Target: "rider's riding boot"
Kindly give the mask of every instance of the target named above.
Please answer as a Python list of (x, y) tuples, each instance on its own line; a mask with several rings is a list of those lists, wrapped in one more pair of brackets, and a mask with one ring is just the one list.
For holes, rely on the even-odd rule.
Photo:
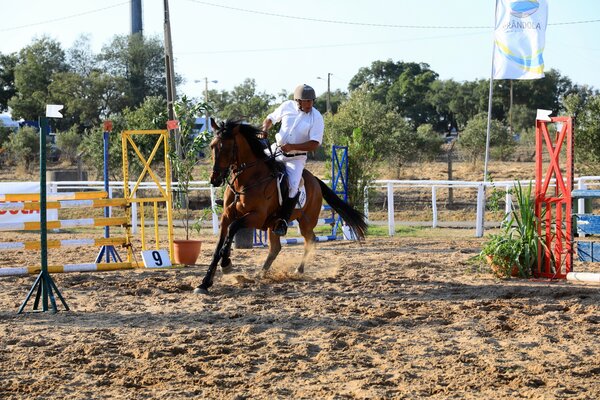
[(285, 236), (287, 232), (288, 222), (298, 201), (300, 193), (299, 192), (292, 198), (286, 198), (283, 203), (281, 209), (280, 214), (280, 218), (277, 222), (275, 229), (272, 231), (276, 234), (280, 236)]

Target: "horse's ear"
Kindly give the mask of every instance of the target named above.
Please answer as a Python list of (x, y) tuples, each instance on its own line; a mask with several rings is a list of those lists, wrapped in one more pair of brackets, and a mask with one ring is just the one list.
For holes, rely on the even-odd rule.
[(218, 126), (214, 118), (212, 117), (210, 117), (210, 123), (213, 130), (214, 131), (218, 130)]

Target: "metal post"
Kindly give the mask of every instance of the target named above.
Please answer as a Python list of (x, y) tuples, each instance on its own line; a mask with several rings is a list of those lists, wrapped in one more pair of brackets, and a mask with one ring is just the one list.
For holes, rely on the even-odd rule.
[[(47, 198), (46, 193), (47, 189), (46, 184), (46, 136), (49, 132), (49, 126), (47, 117), (39, 117), (40, 133), (40, 235), (41, 257), (41, 271), (35, 281), (26, 298), (18, 310), (18, 314), (22, 313), (27, 303), (36, 289), (37, 291), (33, 307), (33, 311), (49, 311), (49, 299), (52, 308), (52, 312), (57, 313), (57, 306), (54, 294), (59, 298), (67, 312), (69, 308), (56, 285), (48, 272), (47, 247), (47, 214), (46, 210)], [(42, 310), (38, 309), (40, 298), (42, 302)]]
[[(109, 137), (112, 130), (112, 121), (104, 121), (103, 144), (104, 154), (103, 152), (104, 164), (103, 172), (104, 174), (104, 190), (110, 194), (108, 198), (112, 198), (109, 182)], [(111, 263), (111, 259), (115, 262), (123, 262), (114, 245), (103, 245), (100, 249), (95, 261), (96, 263), (100, 263), (104, 257), (107, 263)], [(104, 238), (110, 238), (110, 226), (104, 226)], [(110, 217), (111, 213), (111, 208), (107, 206), (108, 207), (104, 207), (104, 217)]]
[(327, 76), (327, 88), (326, 107), (327, 113), (331, 113), (330, 93), (330, 79), (331, 73), (328, 73)]
[(394, 236), (395, 232), (395, 226), (394, 205), (394, 201), (393, 184), (390, 182), (388, 182), (387, 187), (388, 212), (388, 230), (389, 236)]

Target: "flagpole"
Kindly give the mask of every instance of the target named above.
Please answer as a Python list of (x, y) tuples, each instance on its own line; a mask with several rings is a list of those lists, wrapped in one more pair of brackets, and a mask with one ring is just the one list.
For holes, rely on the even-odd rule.
[[(487, 181), (488, 173), (489, 149), (490, 138), (491, 120), (492, 109), (493, 87), (494, 65), (494, 57), (496, 49), (495, 38), (495, 31), (494, 34), (494, 43), (492, 51), (490, 81), (489, 87), (488, 108), (485, 151), (483, 184), (479, 191), (477, 205), (476, 228), (476, 237), (482, 237), (484, 232), (485, 193), (485, 190)], [(497, 0), (496, 1), (495, 15), (494, 22), (497, 18)]]
[[(484, 170), (484, 174), (483, 179), (484, 185), (487, 181), (488, 175), (489, 149), (490, 137), (491, 123), (492, 107), (493, 89), (494, 67), (494, 57), (496, 49), (495, 32), (494, 33), (494, 38), (492, 51), (491, 64), (489, 91), (488, 102), (488, 113), (487, 118), (486, 139), (485, 153)], [(496, 0), (495, 16), (494, 21), (498, 20), (497, 19), (497, 9), (498, 11), (497, 2), (499, 0)]]

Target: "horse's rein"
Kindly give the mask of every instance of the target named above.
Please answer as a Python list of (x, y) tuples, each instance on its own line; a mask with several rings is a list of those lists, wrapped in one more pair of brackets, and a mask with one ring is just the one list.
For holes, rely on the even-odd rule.
[[(235, 183), (243, 172), (257, 165), (261, 162), (265, 162), (266, 160), (260, 159), (250, 163), (239, 163), (237, 157), (237, 142), (234, 138), (234, 143), (232, 151), (232, 157), (235, 161), (236, 168), (232, 171), (228, 166), (229, 173), (225, 180), (227, 185), (234, 194), (237, 200), (240, 195), (244, 195), (250, 189), (276, 178), (275, 174), (271, 174), (250, 185), (245, 186), (241, 191), (236, 190), (234, 186)], [(274, 159), (275, 156), (268, 146), (271, 154), (267, 160)], [(233, 178), (229, 181), (229, 176), (232, 172), (234, 174)], [(215, 169), (213, 166), (213, 172)]]

